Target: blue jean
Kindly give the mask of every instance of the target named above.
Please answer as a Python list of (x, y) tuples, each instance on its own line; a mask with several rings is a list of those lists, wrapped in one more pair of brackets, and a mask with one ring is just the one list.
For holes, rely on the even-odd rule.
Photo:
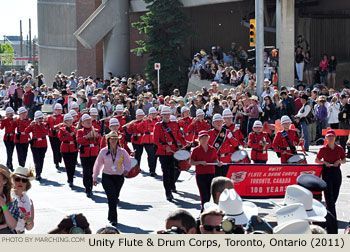
[(317, 138), (321, 138), (322, 136), (322, 130), (327, 128), (327, 119), (324, 119), (320, 121), (318, 119), (317, 122), (317, 135), (316, 133)]
[(298, 80), (301, 81), (303, 80), (303, 74), (304, 66), (304, 62), (300, 62), (302, 63), (296, 63), (296, 71), (298, 76)]
[(305, 122), (301, 122), (302, 134), (303, 132), (304, 140), (304, 148), (305, 150), (309, 150), (310, 140), (309, 129), (309, 125)]
[(255, 121), (259, 119), (257, 118), (250, 118), (248, 119), (247, 132), (247, 136), (249, 136), (249, 133), (252, 132), (252, 129)]
[(321, 83), (324, 83), (326, 86), (328, 83), (328, 71), (325, 71), (325, 73), (323, 76), (321, 73), (320, 78)]

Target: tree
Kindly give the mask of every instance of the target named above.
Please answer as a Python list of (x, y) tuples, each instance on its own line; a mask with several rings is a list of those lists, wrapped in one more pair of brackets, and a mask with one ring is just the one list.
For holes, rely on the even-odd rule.
[(3, 65), (12, 65), (13, 61), (14, 54), (14, 50), (11, 44), (12, 43), (7, 42), (3, 44), (0, 44), (0, 47), (1, 61)]
[(146, 34), (146, 39), (135, 42), (140, 46), (130, 51), (136, 54), (147, 54), (149, 57), (145, 71), (147, 80), (155, 80), (157, 77), (156, 72), (154, 69), (154, 63), (161, 63), (161, 89), (162, 93), (166, 94), (170, 93), (172, 89), (176, 88), (185, 89), (187, 80), (186, 73), (187, 69), (182, 51), (184, 42), (191, 34), (187, 19), (182, 9), (183, 5), (179, 0), (144, 0), (149, 10), (147, 13), (140, 17), (141, 21), (133, 23), (132, 26), (138, 29), (140, 34)]

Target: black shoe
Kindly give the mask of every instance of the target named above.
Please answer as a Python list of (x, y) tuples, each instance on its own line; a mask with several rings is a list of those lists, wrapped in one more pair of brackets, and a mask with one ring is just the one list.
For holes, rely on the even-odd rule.
[(11, 165), (6, 166), (10, 169), (8, 170), (14, 171), (13, 166)]
[(88, 191), (90, 192), (86, 192), (86, 196), (89, 198), (91, 198), (93, 194), (92, 191)]
[(347, 178), (350, 178), (350, 175), (347, 175)]
[(73, 182), (70, 182), (68, 183), (70, 188), (73, 188), (74, 184), (73, 186)]
[(36, 178), (34, 178), (38, 181), (42, 181), (40, 180), (42, 179), (40, 175), (36, 175)]
[(154, 172), (151, 172), (150, 175), (152, 177), (156, 177), (158, 175)]
[(117, 227), (118, 223), (117, 221), (110, 221), (110, 223), (113, 227)]
[(174, 198), (172, 194), (170, 194), (166, 196), (166, 198), (168, 201), (172, 201)]
[(176, 193), (177, 193), (177, 190), (175, 189), (171, 189), (171, 192)]

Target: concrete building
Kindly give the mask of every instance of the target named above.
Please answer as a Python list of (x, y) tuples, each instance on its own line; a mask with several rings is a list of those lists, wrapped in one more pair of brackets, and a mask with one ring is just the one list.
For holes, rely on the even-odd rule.
[[(131, 28), (131, 23), (139, 20), (146, 10), (146, 4), (141, 0), (62, 0), (58, 1), (48, 0), (38, 0), (39, 45), (40, 70), (49, 78), (59, 71), (69, 73), (77, 69), (79, 75), (105, 76), (110, 70), (115, 75), (143, 73), (147, 58), (143, 55), (134, 55), (128, 51), (137, 46), (135, 41), (143, 38), (135, 28)], [(294, 80), (293, 72), (294, 64), (293, 46), (297, 35), (302, 34), (309, 42), (315, 66), (317, 66), (323, 53), (336, 54), (339, 62), (345, 62), (350, 61), (350, 52), (346, 42), (350, 40), (350, 34), (347, 28), (350, 24), (350, 5), (349, 1), (335, 0), (331, 1), (323, 0), (265, 0), (265, 30), (264, 39), (265, 45), (280, 47), (280, 65), (284, 66), (280, 73), (283, 85), (292, 85)], [(254, 17), (254, 0), (181, 0), (185, 8), (185, 12), (191, 20), (191, 25), (196, 34), (186, 42), (184, 52), (190, 65), (192, 55), (203, 48), (210, 52), (210, 46), (220, 44), (225, 50), (229, 49), (232, 41), (249, 50), (248, 29), (245, 23)], [(43, 14), (45, 9), (51, 14)], [(49, 36), (56, 39), (49, 40)], [(55, 59), (51, 65), (50, 60)]]

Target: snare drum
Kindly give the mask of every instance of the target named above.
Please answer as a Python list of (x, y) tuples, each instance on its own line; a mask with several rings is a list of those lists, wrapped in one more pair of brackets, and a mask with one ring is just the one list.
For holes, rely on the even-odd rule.
[(132, 168), (125, 177), (127, 178), (131, 178), (135, 177), (140, 173), (140, 169), (137, 161), (135, 158), (131, 158), (131, 166)]
[(239, 150), (235, 151), (231, 156), (231, 159), (233, 163), (250, 163), (250, 158), (249, 160), (248, 152), (244, 150)]
[(179, 169), (183, 171), (184, 171), (188, 170), (191, 166), (189, 160), (191, 155), (189, 151), (185, 150), (179, 150), (174, 153), (174, 157), (179, 163)]
[(307, 162), (305, 156), (306, 155), (301, 154), (297, 154), (292, 156), (286, 161), (290, 164), (307, 164)]

